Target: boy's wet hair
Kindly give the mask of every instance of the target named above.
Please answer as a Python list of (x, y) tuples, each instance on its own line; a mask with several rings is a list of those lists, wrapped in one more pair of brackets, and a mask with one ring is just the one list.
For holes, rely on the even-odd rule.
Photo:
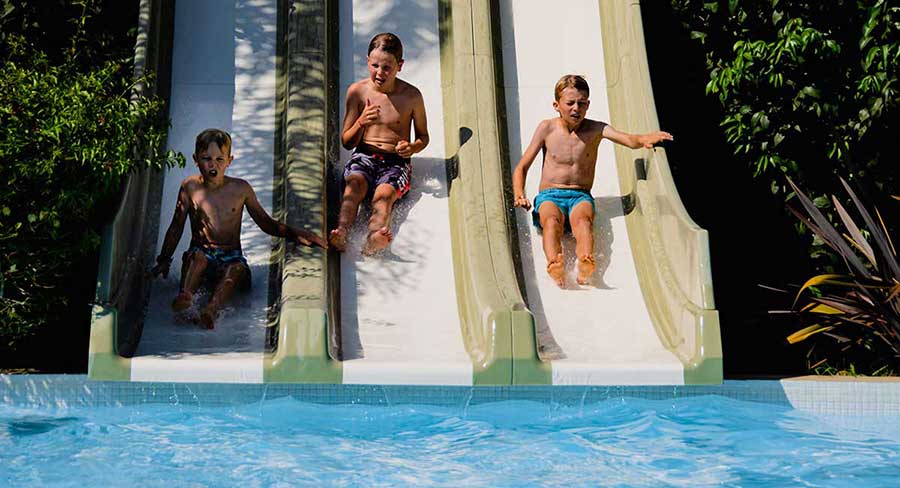
[(560, 78), (555, 87), (555, 100), (559, 101), (563, 90), (567, 88), (575, 88), (576, 90), (584, 92), (586, 96), (590, 97), (590, 89), (585, 79), (581, 75), (567, 74)]
[(208, 148), (209, 144), (215, 143), (223, 153), (230, 154), (231, 144), (231, 136), (226, 132), (222, 130), (213, 128), (209, 128), (204, 130), (197, 136), (195, 144), (195, 150), (194, 154), (199, 154)]
[(374, 49), (379, 49), (385, 52), (393, 55), (398, 62), (403, 60), (403, 48), (401, 40), (394, 33), (387, 32), (377, 34), (373, 37), (369, 44), (367, 55), (371, 53)]

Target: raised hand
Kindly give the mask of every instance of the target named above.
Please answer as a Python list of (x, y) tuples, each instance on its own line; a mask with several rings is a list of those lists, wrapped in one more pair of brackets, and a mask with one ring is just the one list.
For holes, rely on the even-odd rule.
[(362, 127), (366, 127), (378, 121), (380, 113), (380, 105), (374, 105), (367, 97), (366, 102), (364, 110), (357, 120), (357, 123)]

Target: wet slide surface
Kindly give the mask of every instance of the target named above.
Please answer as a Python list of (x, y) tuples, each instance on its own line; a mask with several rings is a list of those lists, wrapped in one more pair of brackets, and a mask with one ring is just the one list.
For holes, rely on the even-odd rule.
[[(516, 211), (528, 307), (534, 314), (539, 342), (548, 346), (542, 353), (552, 360), (553, 384), (679, 384), (684, 382), (681, 362), (659, 341), (643, 299), (629, 242), (612, 142), (604, 140), (599, 147), (597, 169), (592, 192), (596, 203), (595, 224), (595, 254), (598, 266), (593, 286), (580, 286), (575, 283), (575, 264), (574, 241), (570, 235), (564, 238), (563, 246), (568, 274), (566, 289), (560, 289), (548, 278), (540, 232), (532, 225), (530, 212)], [(583, 74), (591, 88), (591, 103), (587, 118), (608, 121), (609, 115), (598, 0), (572, 0), (556, 3), (533, 0), (505, 0), (501, 3), (502, 41), (510, 155), (514, 168), (540, 120), (558, 117), (552, 106), (555, 83), (563, 74)], [(532, 201), (538, 190), (542, 161), (540, 153), (527, 175), (526, 194)], [(566, 19), (566, 28), (554, 30), (552, 42), (544, 35), (549, 18)]]
[[(398, 384), (472, 384), (472, 366), (463, 344), (454, 281), (450, 236), (448, 190), (444, 144), (437, 0), (355, 0), (340, 3), (340, 114), (343, 119), (346, 89), (352, 83), (368, 76), (366, 57), (369, 42), (374, 35), (386, 31), (395, 32), (403, 41), (405, 63), (398, 77), (419, 88), (425, 100), (430, 142), (426, 149), (412, 158), (413, 174), (410, 192), (395, 205), (392, 229), (395, 237), (389, 248), (380, 256), (368, 259), (360, 254), (367, 230), (368, 209), (363, 204), (356, 226), (352, 229), (348, 248), (341, 258), (341, 288), (343, 367), (343, 383)], [(341, 171), (349, 156), (349, 152), (342, 150), (337, 169)]]
[[(234, 161), (225, 174), (249, 181), (266, 211), (272, 214), (276, 83), (276, 0), (192, 0), (176, 3), (172, 64), (171, 121), (167, 148), (183, 152), (189, 162), (184, 169), (174, 168), (166, 173), (160, 213), (158, 252), (171, 219), (180, 183), (186, 177), (198, 171), (191, 158), (196, 135), (207, 127), (223, 128), (232, 135)], [(269, 266), (272, 242), (244, 211), (241, 244), (252, 273), (252, 289), (248, 294), (237, 293), (221, 314), (214, 331), (202, 330), (193, 320), (209, 296), (198, 295), (193, 308), (182, 314), (174, 315), (169, 305), (178, 291), (182, 256), (190, 241), (189, 222), (175, 252), (168, 279), (154, 281), (142, 338), (132, 364), (132, 380), (262, 382), (265, 329), (267, 317)]]

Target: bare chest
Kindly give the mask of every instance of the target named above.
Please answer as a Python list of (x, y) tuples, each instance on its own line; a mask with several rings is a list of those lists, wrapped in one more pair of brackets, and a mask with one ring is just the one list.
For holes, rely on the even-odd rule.
[(387, 95), (378, 93), (370, 98), (370, 102), (379, 106), (379, 122), (384, 125), (397, 132), (402, 131), (405, 127), (407, 130), (411, 122), (412, 114), (412, 102), (405, 97), (398, 95)]
[(224, 189), (216, 191), (210, 191), (204, 188), (200, 188), (191, 195), (193, 214), (200, 219), (201, 222), (206, 221), (212, 224), (226, 224), (231, 222), (240, 221), (243, 208), (243, 203), (240, 197)]
[(573, 134), (554, 134), (547, 138), (545, 145), (545, 159), (556, 164), (566, 165), (593, 164), (596, 158), (597, 147), (597, 143), (590, 138), (572, 133)]

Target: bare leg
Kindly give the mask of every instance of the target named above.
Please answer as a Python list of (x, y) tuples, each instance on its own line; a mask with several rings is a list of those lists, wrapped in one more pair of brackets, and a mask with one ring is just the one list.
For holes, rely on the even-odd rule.
[(226, 303), (231, 297), (235, 289), (241, 282), (247, 278), (245, 266), (240, 263), (231, 263), (226, 269), (209, 301), (200, 314), (200, 320), (204, 327), (208, 329), (213, 329), (219, 308)]
[(182, 264), (182, 273), (181, 288), (178, 294), (172, 303), (172, 308), (174, 312), (181, 312), (189, 308), (192, 304), (193, 295), (199, 287), (204, 277), (207, 266), (207, 261), (205, 256), (200, 250), (188, 255), (186, 260)]
[(363, 254), (368, 255), (372, 255), (385, 248), (389, 245), (393, 237), (390, 228), (393, 204), (399, 199), (397, 189), (388, 184), (382, 184), (377, 187), (373, 196), (372, 205), (372, 214), (369, 220), (368, 229), (368, 236), (366, 244), (363, 250)]
[(331, 231), (329, 235), (329, 244), (340, 252), (345, 252), (350, 228), (356, 220), (359, 206), (366, 195), (368, 190), (368, 184), (366, 180), (362, 175), (356, 174), (352, 174), (347, 177), (339, 213), (337, 228)]
[(542, 231), (542, 237), (543, 247), (547, 261), (547, 272), (558, 286), (563, 287), (565, 284), (565, 269), (561, 245), (561, 237), (564, 230), (564, 217), (558, 207), (550, 201), (543, 202), (538, 210)]
[(582, 285), (589, 284), (595, 269), (595, 259), (593, 253), (594, 242), (593, 235), (593, 221), (594, 215), (593, 208), (589, 202), (581, 202), (575, 206), (570, 215), (570, 220), (574, 236), (576, 240), (576, 255), (578, 259), (578, 267), (577, 282)]

